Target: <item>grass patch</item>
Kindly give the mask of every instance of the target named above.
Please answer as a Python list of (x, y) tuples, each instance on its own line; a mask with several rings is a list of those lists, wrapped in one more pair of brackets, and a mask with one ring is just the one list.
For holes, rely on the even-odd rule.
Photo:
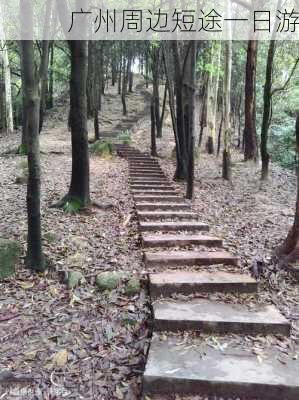
[(24, 156), (28, 155), (28, 151), (27, 146), (28, 145), (22, 144), (17, 148), (16, 154), (23, 156)]
[(113, 152), (113, 146), (111, 142), (112, 141), (102, 139), (102, 140), (97, 141), (91, 145), (90, 146), (90, 152), (102, 158), (104, 158), (108, 159), (112, 158)]
[(120, 133), (117, 138), (121, 143), (122, 144), (126, 144), (128, 145), (132, 143), (132, 140), (131, 135), (129, 131), (125, 131), (121, 133)]
[(81, 210), (82, 206), (82, 204), (80, 200), (76, 199), (71, 199), (67, 201), (66, 202), (63, 207), (64, 212), (68, 214), (76, 214)]

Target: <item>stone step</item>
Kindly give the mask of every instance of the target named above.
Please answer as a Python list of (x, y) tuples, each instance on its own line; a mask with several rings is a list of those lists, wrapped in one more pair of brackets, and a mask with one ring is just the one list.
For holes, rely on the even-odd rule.
[(129, 169), (129, 174), (146, 174), (144, 175), (153, 174), (164, 174), (162, 170), (159, 168), (148, 169), (140, 168), (131, 168), (133, 169)]
[(169, 186), (168, 182), (165, 178), (164, 180), (161, 179), (157, 181), (158, 180), (154, 180), (142, 179), (140, 180), (130, 180), (129, 184), (131, 188), (137, 185), (140, 185), (150, 187), (158, 187), (156, 186), (165, 187), (169, 187), (173, 188), (170, 186)]
[(239, 345), (225, 350), (213, 348), (203, 341), (191, 340), (184, 344), (180, 338), (168, 338), (164, 341), (155, 335), (152, 341), (143, 380), (143, 386), (144, 396), (164, 395), (175, 394), (180, 395), (209, 396), (213, 398), (247, 399), (272, 400), (299, 400), (299, 362), (290, 358), (283, 363), (279, 361), (280, 357), (279, 353), (274, 346), (269, 348), (261, 361), (255, 354), (244, 350), (243, 346)]
[(128, 156), (129, 163), (130, 162), (137, 162), (152, 161), (152, 159), (147, 156), (143, 156), (139, 155), (141, 156)]
[(143, 161), (129, 162), (129, 166), (131, 167), (134, 166), (141, 167), (148, 166), (153, 167), (160, 166), (158, 162), (154, 160), (149, 160), (151, 161)]
[(150, 235), (142, 234), (142, 242), (144, 247), (164, 247), (179, 246), (196, 245), (200, 245), (212, 247), (222, 247), (223, 243), (221, 239), (215, 237), (197, 234), (196, 235), (180, 234), (163, 234), (165, 235), (158, 234), (154, 235)]
[(175, 189), (171, 186), (168, 186), (164, 184), (157, 184), (153, 185), (151, 184), (143, 183), (141, 184), (134, 184), (130, 185), (131, 190), (169, 190), (173, 190)]
[(190, 209), (190, 205), (186, 203), (164, 203), (166, 202), (160, 203), (157, 202), (153, 203), (136, 203), (136, 209), (139, 210), (165, 210), (177, 210), (181, 211), (183, 210)]
[(137, 190), (133, 189), (135, 190), (131, 190), (132, 194), (135, 195), (140, 195), (144, 194), (149, 195), (149, 194), (154, 195), (163, 195), (170, 196), (175, 194), (179, 195), (181, 194), (174, 189), (170, 190), (157, 190), (149, 189)]
[(150, 293), (152, 298), (162, 297), (160, 296), (169, 297), (175, 294), (179, 294), (188, 295), (200, 292), (210, 293), (217, 292), (222, 292), (227, 293), (231, 292), (236, 293), (255, 293), (258, 288), (258, 282), (248, 275), (235, 273), (230, 273), (222, 271), (216, 271), (212, 272), (204, 271), (197, 272), (171, 271), (172, 272), (167, 272), (152, 274), (150, 276)]
[(163, 172), (130, 172), (129, 174), (130, 178), (164, 178), (165, 176)]
[(185, 211), (151, 211), (153, 212), (147, 211), (138, 211), (137, 214), (138, 218), (141, 219), (146, 218), (151, 220), (166, 219), (174, 219), (172, 218), (181, 219), (195, 219), (198, 217), (196, 213)]
[(149, 202), (164, 202), (162, 201), (169, 202), (175, 202), (175, 203), (184, 201), (185, 200), (181, 197), (177, 195), (158, 195), (152, 194), (154, 195), (149, 194), (146, 194), (142, 195), (134, 195), (134, 200), (140, 202), (144, 202), (142, 201)]
[(172, 221), (168, 222), (164, 221), (165, 222), (141, 222), (139, 223), (139, 227), (141, 231), (177, 231), (181, 230), (188, 231), (209, 231), (209, 226), (206, 224), (196, 221), (176, 221), (172, 222)]
[(189, 266), (194, 265), (210, 265), (217, 264), (234, 265), (238, 265), (238, 258), (232, 255), (228, 252), (222, 251), (213, 252), (185, 251), (162, 251), (153, 253), (151, 252), (145, 252), (144, 255), (145, 262), (147, 266), (168, 265), (182, 266), (187, 265)]
[(169, 331), (174, 332), (186, 330), (217, 334), (229, 333), (249, 335), (255, 335), (260, 334), (264, 335), (271, 334), (275, 335), (277, 334), (289, 336), (290, 332), (290, 325), (289, 321), (285, 319), (275, 307), (271, 305), (262, 305), (258, 304), (254, 307), (248, 308), (247, 305), (223, 303), (219, 301), (212, 301), (204, 299), (198, 299), (187, 301), (175, 301), (170, 300), (156, 301), (153, 304), (154, 318), (154, 326), (157, 331)]
[(135, 177), (130, 176), (129, 179), (130, 184), (133, 183), (141, 183), (141, 184), (145, 183), (152, 184), (157, 184), (155, 183), (161, 184), (161, 183), (168, 186), (169, 182), (166, 177), (159, 177), (145, 176)]
[(163, 172), (161, 168), (159, 166), (149, 167), (137, 167), (133, 166), (135, 167), (130, 167), (129, 170), (131, 172)]

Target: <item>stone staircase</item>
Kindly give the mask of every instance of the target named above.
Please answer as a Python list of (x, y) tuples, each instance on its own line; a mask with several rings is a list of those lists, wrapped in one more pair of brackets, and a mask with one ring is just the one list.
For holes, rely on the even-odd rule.
[[(125, 145), (119, 145), (118, 154), (128, 159), (130, 175), (130, 186), (135, 202), (142, 244), (144, 248), (144, 262), (149, 269), (162, 272), (149, 274), (149, 285), (153, 311), (153, 335), (143, 379), (143, 389), (144, 397), (149, 399), (172, 395), (217, 396), (234, 399), (283, 400), (299, 400), (299, 360), (290, 358), (281, 362), (277, 348), (270, 345), (265, 347), (262, 355), (254, 354), (248, 346), (244, 346), (244, 341), (261, 336), (266, 342), (267, 335), (278, 335), (282, 338), (290, 336), (291, 325), (275, 306), (234, 301), (224, 301), (220, 298), (212, 299), (205, 297), (206, 294), (243, 296), (257, 293), (258, 283), (248, 275), (238, 273), (236, 269), (239, 261), (237, 257), (222, 249), (223, 240), (207, 233), (210, 228), (191, 211), (191, 204), (184, 199), (167, 179), (156, 160), (148, 155)], [(221, 339), (216, 339), (214, 335), (220, 335)], [(228, 266), (225, 272), (223, 265)], [(213, 271), (208, 270), (213, 266)]]

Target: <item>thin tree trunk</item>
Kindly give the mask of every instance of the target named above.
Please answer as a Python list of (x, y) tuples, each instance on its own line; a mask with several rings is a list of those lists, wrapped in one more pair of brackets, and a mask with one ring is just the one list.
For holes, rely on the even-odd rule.
[(28, 128), (26, 144), (28, 153), (28, 169), (29, 173), (28, 177), (27, 196), (28, 235), (27, 242), (27, 251), (26, 262), (29, 268), (38, 271), (44, 271), (46, 266), (42, 248), (41, 218), (40, 211), (40, 161), (39, 138), (39, 116), (40, 108), (39, 83), (36, 77), (34, 61), (34, 49), (33, 41), (28, 40), (26, 41), (21, 41), (21, 54), (23, 75), (23, 86), (25, 101), (26, 124)]
[(286, 264), (299, 261), (299, 161), (299, 114), (297, 114), (296, 125), (295, 132), (296, 130), (296, 156), (297, 166), (296, 170), (297, 174), (297, 195), (295, 213), (294, 222), (285, 240), (282, 245), (277, 248), (276, 253), (282, 260)]
[(245, 117), (244, 138), (244, 142), (245, 146), (244, 151), (244, 157), (245, 161), (252, 160), (257, 161), (258, 157), (257, 139), (256, 126), (256, 75), (257, 53), (257, 46), (258, 42), (255, 40), (248, 40), (247, 58), (246, 69), (245, 92)]
[(156, 138), (156, 131), (155, 112), (155, 108), (153, 99), (152, 98), (151, 105), (151, 156), (153, 157), (157, 157)]
[(50, 46), (50, 50), (49, 75), (49, 84), (47, 93), (46, 108), (48, 109), (52, 109), (54, 105), (54, 98), (53, 100), (54, 94), (54, 56), (55, 48), (54, 41), (52, 41)]
[(1, 40), (1, 51), (3, 64), (3, 68), (5, 95), (5, 124), (7, 133), (9, 134), (13, 133), (14, 129), (13, 116), (12, 95), (11, 90), (11, 74), (7, 46), (5, 40)]
[(124, 56), (123, 65), (123, 73), (122, 86), (121, 97), (123, 109), (123, 115), (126, 116), (127, 114), (127, 108), (126, 99), (128, 80), (129, 64), (128, 60), (127, 62)]
[(221, 43), (213, 43), (211, 51), (212, 51), (211, 58), (211, 63), (216, 71), (215, 74), (209, 73), (208, 94), (207, 117), (207, 137), (208, 135), (207, 144), (207, 150), (208, 154), (214, 154), (215, 150), (216, 130), (217, 103), (218, 95), (219, 75), (220, 65)]
[(223, 112), (222, 111), (221, 118), (221, 119), (218, 132), (218, 136), (217, 151), (217, 157), (218, 157), (220, 153), (221, 143), (222, 132), (223, 124), (223, 120), (224, 120), (223, 116)]
[[(231, 123), (230, 119), (231, 107), (231, 84), (232, 62), (232, 40), (230, 39), (225, 41), (224, 50), (225, 48), (225, 60), (223, 86), (223, 115), (224, 131), (223, 152), (223, 156), (222, 177), (226, 180), (231, 181), (232, 177), (231, 164)], [(231, 26), (229, 22), (228, 26), (229, 32), (229, 38), (231, 38)], [(228, 3), (228, 10), (230, 13), (230, 6)]]
[(262, 165), (261, 176), (261, 180), (267, 180), (269, 173), (269, 162), (270, 158), (267, 147), (268, 139), (268, 133), (270, 125), (271, 115), (271, 97), (272, 82), (273, 64), (275, 52), (275, 41), (271, 39), (269, 46), (267, 60), (266, 74), (263, 99), (264, 99), (263, 115), (261, 133), (261, 148), (260, 146), (261, 153)]
[(187, 63), (187, 74), (186, 79), (187, 89), (187, 108), (185, 112), (185, 122), (186, 120), (185, 130), (188, 136), (188, 172), (187, 179), (186, 198), (190, 200), (193, 198), (194, 190), (194, 115), (195, 93), (195, 76), (196, 54), (196, 42), (191, 40)]
[(70, 91), (70, 121), (72, 145), (72, 171), (70, 187), (68, 193), (58, 205), (63, 206), (67, 201), (74, 200), (79, 201), (82, 207), (88, 206), (90, 202), (89, 171), (89, 158), (88, 145), (87, 122), (87, 96), (86, 94), (87, 80), (88, 42), (84, 40), (78, 41), (69, 41), (69, 45), (71, 53), (71, 68)]
[(41, 81), (40, 88), (41, 86), (40, 95), (40, 111), (39, 132), (41, 132), (42, 131), (44, 119), (44, 115), (46, 108), (46, 100), (47, 88), (48, 80), (47, 73), (48, 75), (49, 55), (49, 42), (47, 41), (42, 41), (42, 48), (41, 65), (41, 69), (40, 67), (41, 72), (40, 77)]

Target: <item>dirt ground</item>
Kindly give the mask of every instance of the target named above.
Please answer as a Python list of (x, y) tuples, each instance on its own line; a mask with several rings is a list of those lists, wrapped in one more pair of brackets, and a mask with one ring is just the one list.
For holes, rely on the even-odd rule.
[[(31, 375), (39, 381), (32, 389), (22, 392), (20, 388), (1, 390), (0, 399), (79, 399), (132, 400), (140, 398), (141, 380), (150, 335), (148, 297), (145, 287), (138, 296), (130, 297), (125, 294), (123, 285), (109, 294), (100, 292), (95, 285), (95, 276), (102, 271), (123, 271), (127, 274), (139, 274), (142, 279), (145, 274), (135, 221), (133, 215), (133, 203), (127, 185), (128, 170), (126, 161), (117, 157), (108, 160), (90, 156), (91, 197), (99, 203), (112, 203), (113, 207), (106, 210), (94, 209), (72, 216), (48, 207), (65, 194), (70, 181), (71, 161), (70, 133), (66, 130), (67, 108), (63, 101), (48, 115), (45, 129), (41, 136), (42, 192), (42, 215), (45, 253), (52, 262), (52, 268), (45, 274), (33, 275), (20, 264), (15, 278), (0, 283), (0, 368)], [(225, 239), (225, 247), (241, 257), (241, 270), (248, 271), (255, 256), (264, 259), (265, 267), (258, 295), (253, 298), (226, 296), (223, 301), (265, 302), (274, 303), (286, 317), (292, 320), (292, 337), (288, 339), (271, 338), (270, 342), (282, 347), (287, 356), (294, 357), (294, 348), (299, 342), (299, 323), (298, 286), (288, 272), (279, 270), (271, 260), (272, 251), (285, 236), (293, 219), (296, 190), (296, 180), (293, 173), (273, 165), (270, 180), (260, 188), (259, 175), (260, 166), (242, 162), (240, 152), (233, 151), (233, 186), (221, 180), (221, 159), (201, 153), (196, 162), (196, 177), (194, 207), (202, 221), (210, 224), (212, 232)], [(11, 155), (0, 158), (0, 228), (1, 236), (18, 239), (25, 249), (26, 235), (26, 186), (14, 183), (22, 170), (22, 157)], [(101, 118), (102, 132), (114, 133), (135, 123), (136, 112), (140, 117), (144, 110), (144, 94), (139, 90), (129, 96), (129, 120), (122, 119), (120, 99), (113, 88), (104, 98), (104, 109)], [(171, 155), (174, 143), (168, 115), (162, 139), (157, 142), (161, 166), (172, 180), (175, 165)], [(133, 145), (144, 151), (150, 149), (149, 119), (146, 113), (133, 129)], [(86, 283), (71, 292), (61, 280), (61, 270), (80, 269), (86, 278)], [(20, 144), (20, 134), (10, 137), (0, 137), (1, 153)], [(184, 184), (177, 184), (178, 189), (184, 192)], [(57, 357), (62, 362), (57, 367)]]

